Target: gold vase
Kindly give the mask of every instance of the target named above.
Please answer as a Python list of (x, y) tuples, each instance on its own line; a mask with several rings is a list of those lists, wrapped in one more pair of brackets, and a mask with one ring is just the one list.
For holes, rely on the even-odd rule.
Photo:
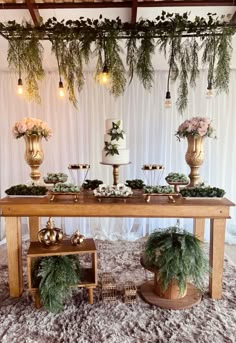
[(25, 155), (25, 159), (27, 163), (31, 168), (31, 170), (30, 177), (35, 181), (39, 180), (41, 174), (38, 168), (42, 164), (44, 156), (41, 143), (42, 141), (42, 136), (36, 135), (31, 135), (29, 136), (25, 135), (24, 137), (26, 145)]
[(187, 136), (188, 146), (188, 147), (187, 151), (185, 155), (185, 159), (187, 163), (190, 167), (191, 171), (189, 175), (190, 180), (189, 187), (193, 187), (197, 185), (200, 181), (200, 177), (199, 170), (200, 166), (203, 164), (204, 160), (204, 137), (198, 136)]

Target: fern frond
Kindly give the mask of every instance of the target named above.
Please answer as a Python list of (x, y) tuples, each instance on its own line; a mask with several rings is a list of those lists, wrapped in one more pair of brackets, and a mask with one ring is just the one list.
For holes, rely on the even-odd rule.
[(148, 238), (145, 247), (144, 255), (148, 265), (157, 269), (158, 273), (158, 279), (163, 290), (165, 291), (173, 280), (176, 281), (180, 289), (180, 293), (183, 294), (187, 281), (191, 280), (198, 289), (203, 290), (204, 288), (204, 280), (205, 276), (209, 271), (209, 263), (201, 245), (201, 241), (190, 233), (180, 229), (174, 226), (167, 229), (153, 232)]
[(53, 256), (41, 258), (34, 264), (33, 269), (32, 275), (36, 276), (40, 281), (38, 286), (40, 298), (45, 308), (51, 312), (56, 313), (60, 311), (63, 307), (64, 301), (72, 295), (72, 287), (77, 286), (80, 279), (81, 273), (79, 261), (77, 256), (71, 255), (66, 256)]
[(142, 39), (139, 47), (137, 50), (137, 57), (136, 72), (145, 89), (150, 89), (152, 86), (154, 69), (152, 63), (152, 56), (154, 55), (155, 51), (155, 45), (154, 38), (147, 33), (145, 33)]

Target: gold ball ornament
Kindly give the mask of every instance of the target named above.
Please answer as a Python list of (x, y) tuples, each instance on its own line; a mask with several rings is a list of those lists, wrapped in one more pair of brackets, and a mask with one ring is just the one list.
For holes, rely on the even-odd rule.
[(85, 237), (78, 231), (76, 231), (71, 237), (71, 241), (72, 245), (79, 245), (84, 241)]
[(41, 244), (47, 247), (54, 247), (58, 245), (63, 238), (63, 233), (62, 229), (54, 227), (54, 222), (53, 222), (51, 217), (47, 220), (46, 228), (41, 229), (38, 233), (38, 239)]

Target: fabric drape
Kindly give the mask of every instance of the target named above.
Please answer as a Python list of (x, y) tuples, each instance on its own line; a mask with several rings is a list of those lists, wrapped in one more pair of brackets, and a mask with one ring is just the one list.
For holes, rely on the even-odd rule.
[[(203, 165), (200, 169), (201, 178), (205, 183), (226, 189), (226, 198), (236, 202), (236, 183), (235, 179), (236, 159), (236, 142), (235, 135), (236, 127), (235, 104), (236, 70), (231, 70), (231, 74), (228, 94), (215, 95), (212, 99), (206, 99), (207, 72), (202, 70), (195, 89), (189, 88), (189, 100), (187, 109), (181, 116), (177, 111), (175, 104), (178, 93), (178, 83), (171, 85), (172, 108), (166, 110), (164, 106), (167, 76), (167, 71), (156, 71), (154, 75), (154, 85), (150, 91), (145, 91), (139, 80), (135, 78), (127, 88), (123, 95), (117, 98), (110, 94), (108, 89), (94, 82), (93, 73), (85, 72), (85, 86), (78, 96), (78, 104), (76, 109), (67, 99), (60, 99), (57, 94), (58, 88), (58, 72), (47, 72), (45, 78), (40, 85), (40, 93), (42, 101), (40, 105), (29, 102), (19, 97), (16, 93), (17, 77), (9, 72), (0, 72), (0, 96), (1, 112), (0, 157), (1, 161), (0, 182), (1, 197), (5, 196), (4, 190), (11, 186), (20, 183), (28, 182), (30, 170), (24, 160), (24, 139), (14, 139), (11, 132), (14, 122), (24, 117), (35, 117), (46, 121), (53, 130), (53, 137), (48, 141), (43, 141), (44, 161), (40, 168), (43, 177), (48, 172), (63, 172), (68, 173), (72, 182), (72, 176), (68, 170), (68, 165), (72, 163), (88, 163), (91, 167), (87, 176), (88, 179), (99, 179), (108, 184), (112, 183), (112, 167), (100, 164), (104, 144), (105, 122), (106, 118), (119, 118), (123, 120), (123, 128), (127, 136), (127, 146), (130, 150), (130, 159), (132, 163), (126, 166), (121, 166), (119, 179), (122, 184), (128, 179), (140, 178), (147, 182), (148, 174), (142, 171), (142, 165), (155, 163), (164, 165), (165, 169), (160, 183), (165, 184), (164, 176), (173, 171), (189, 174), (189, 168), (185, 161), (185, 154), (187, 147), (186, 140), (177, 141), (175, 133), (179, 125), (186, 119), (195, 116), (207, 116), (211, 118), (216, 131), (217, 139), (205, 139), (205, 160)], [(62, 226), (67, 234), (71, 234), (76, 230), (80, 229), (83, 234), (101, 239), (135, 239), (150, 233), (156, 228), (175, 224), (177, 219), (89, 218), (55, 218), (55, 223)], [(231, 208), (231, 219), (227, 221), (226, 241), (236, 244), (236, 208)], [(180, 224), (187, 229), (192, 231), (192, 219), (185, 220), (181, 219)], [(85, 175), (82, 171), (75, 176), (81, 183)], [(1, 239), (4, 239), (4, 221), (1, 220)], [(48, 219), (43, 217), (42, 225)]]

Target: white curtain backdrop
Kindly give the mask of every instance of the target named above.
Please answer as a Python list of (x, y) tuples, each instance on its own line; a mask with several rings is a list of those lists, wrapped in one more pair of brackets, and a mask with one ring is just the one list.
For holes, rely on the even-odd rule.
[[(188, 108), (182, 116), (178, 113), (174, 103), (177, 98), (178, 84), (171, 85), (171, 92), (173, 104), (172, 109), (165, 109), (164, 105), (167, 71), (157, 71), (154, 75), (154, 85), (150, 92), (145, 91), (139, 80), (134, 79), (123, 95), (116, 99), (111, 95), (107, 89), (95, 83), (92, 73), (85, 73), (85, 87), (78, 97), (78, 106), (77, 110), (67, 99), (59, 99), (57, 95), (58, 77), (57, 72), (48, 72), (40, 87), (42, 101), (40, 105), (28, 102), (16, 95), (16, 88), (17, 80), (16, 76), (8, 72), (0, 72), (0, 102), (1, 106), (0, 121), (1, 125), (0, 144), (1, 160), (0, 183), (1, 198), (5, 196), (4, 191), (11, 186), (28, 181), (30, 169), (24, 160), (25, 143), (23, 138), (17, 140), (13, 138), (11, 131), (14, 122), (28, 116), (39, 118), (48, 122), (53, 131), (53, 137), (48, 141), (43, 142), (45, 158), (40, 168), (43, 177), (48, 172), (63, 172), (68, 173), (68, 165), (72, 163), (87, 163), (91, 165), (87, 178), (103, 180), (106, 184), (112, 184), (112, 167), (100, 164), (102, 151), (104, 143), (105, 119), (110, 118), (119, 118), (123, 120), (123, 127), (127, 135), (127, 146), (130, 150), (131, 165), (120, 166), (120, 182), (124, 182), (128, 179), (140, 178), (146, 181), (145, 176), (141, 168), (143, 164), (161, 163), (166, 167), (160, 184), (165, 184), (164, 178), (169, 172), (174, 171), (189, 174), (189, 168), (185, 161), (185, 155), (187, 144), (185, 140), (178, 142), (174, 134), (182, 121), (193, 116), (208, 116), (212, 118), (218, 139), (205, 139), (205, 161), (200, 170), (202, 180), (213, 186), (217, 186), (225, 189), (227, 198), (236, 203), (236, 181), (235, 177), (236, 163), (236, 121), (235, 108), (236, 70), (232, 70), (231, 75), (228, 94), (221, 94), (210, 99), (206, 99), (207, 76), (205, 71), (201, 71), (199, 80), (195, 89), (189, 89), (189, 101)], [(168, 226), (176, 223), (176, 219), (172, 219), (92, 218), (67, 218), (63, 219), (55, 218), (55, 222), (58, 226), (62, 225), (66, 233), (70, 234), (79, 229), (87, 236), (103, 239), (135, 239), (152, 232), (155, 228)], [(236, 208), (231, 208), (231, 219), (227, 221), (226, 241), (236, 244)], [(181, 226), (192, 231), (192, 220), (180, 220)], [(4, 238), (4, 221), (2, 218), (0, 238)], [(25, 229), (27, 233), (27, 222), (24, 218)], [(43, 226), (47, 218), (42, 218)], [(206, 232), (206, 240), (210, 233)], [(80, 174), (81, 181), (84, 175)]]

